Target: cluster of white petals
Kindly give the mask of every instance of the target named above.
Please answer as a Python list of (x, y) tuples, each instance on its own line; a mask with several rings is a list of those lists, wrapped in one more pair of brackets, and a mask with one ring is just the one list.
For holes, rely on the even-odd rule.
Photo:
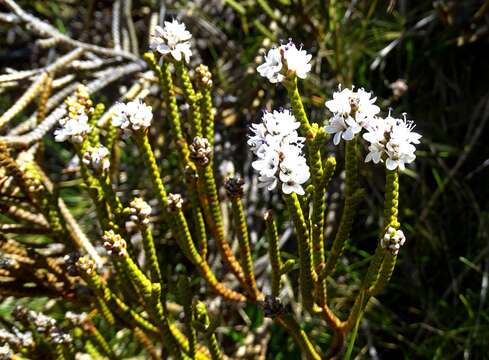
[(176, 61), (181, 61), (182, 57), (188, 63), (192, 54), (190, 40), (192, 36), (190, 32), (186, 30), (185, 24), (181, 23), (174, 19), (172, 22), (164, 21), (164, 27), (156, 26), (154, 35), (152, 35), (150, 46), (151, 49), (158, 52), (163, 55), (171, 54)]
[(55, 141), (59, 142), (63, 142), (67, 140), (73, 143), (81, 143), (83, 140), (86, 134), (90, 131), (90, 127), (88, 121), (89, 120), (87, 114), (81, 109), (75, 113), (69, 113), (69, 115), (59, 120), (60, 127), (54, 131), (54, 135)]
[(107, 249), (108, 254), (113, 255), (111, 254), (116, 254), (121, 257), (127, 254), (127, 244), (125, 240), (118, 234), (114, 233), (113, 229), (105, 232), (102, 238), (104, 241), (103, 246)]
[(133, 222), (141, 223), (147, 225), (150, 221), (150, 217), (152, 210), (151, 206), (141, 198), (137, 197), (130, 204), (129, 208), (131, 213), (130, 218)]
[(333, 99), (325, 102), (325, 106), (331, 111), (333, 115), (326, 127), (326, 132), (334, 135), (333, 141), (335, 145), (338, 145), (341, 139), (348, 141), (352, 139), (357, 134), (370, 123), (380, 111), (380, 108), (375, 104), (376, 98), (362, 88), (355, 92), (351, 89), (346, 88), (342, 90), (340, 87), (339, 91), (333, 93)]
[(257, 70), (261, 76), (265, 77), (272, 83), (276, 83), (281, 82), (285, 79), (285, 75), (290, 72), (295, 73), (297, 77), (304, 79), (311, 70), (311, 66), (310, 62), (312, 55), (308, 53), (300, 47), (298, 48), (292, 41), (279, 47), (270, 49), (264, 58), (264, 63), (258, 66)]
[(110, 167), (110, 152), (104, 145), (100, 145), (96, 147), (89, 146), (83, 155), (83, 159), (82, 160), (85, 165), (90, 169), (95, 172), (99, 173), (108, 170)]
[(405, 164), (413, 162), (416, 158), (415, 153), (416, 147), (412, 144), (419, 144), (421, 135), (413, 131), (415, 125), (412, 121), (408, 121), (405, 117), (403, 119), (391, 117), (390, 114), (385, 119), (377, 118), (370, 122), (367, 128), (367, 132), (363, 134), (363, 138), (369, 143), (368, 152), (365, 161), (367, 162), (371, 161), (377, 163), (385, 161), (386, 168), (390, 170), (394, 170), (398, 167), (401, 171), (405, 169)]
[(341, 140), (350, 141), (363, 130), (367, 131), (362, 136), (369, 143), (368, 153), (364, 161), (377, 163), (385, 161), (385, 165), (388, 170), (405, 169), (405, 164), (413, 162), (416, 158), (415, 153), (416, 147), (412, 144), (419, 144), (421, 135), (413, 131), (414, 123), (405, 119), (393, 118), (390, 114), (384, 119), (377, 116), (381, 109), (375, 104), (376, 98), (362, 88), (357, 91), (348, 88), (344, 89), (339, 88), (339, 91), (333, 93), (333, 100), (326, 101), (325, 105), (333, 114), (325, 129), (327, 133), (334, 134), (333, 143), (337, 146)]
[(397, 230), (393, 227), (389, 227), (384, 236), (381, 240), (381, 244), (382, 248), (387, 249), (395, 255), (398, 253), (400, 248), (405, 244), (406, 240), (405, 236), (402, 230)]
[(299, 195), (304, 195), (304, 190), (302, 186), (309, 178), (310, 174), (308, 165), (302, 151), (305, 139), (298, 136), (297, 130), (300, 124), (288, 110), (276, 111), (270, 112), (265, 112), (262, 118), (262, 122), (251, 126), (252, 135), (248, 138), (248, 144), (258, 159), (252, 163), (252, 167), (259, 172), (259, 179), (264, 187), (265, 185), (269, 190), (273, 190), (280, 181), (282, 192), (286, 194), (295, 193)]
[(112, 123), (115, 127), (119, 127), (125, 132), (137, 131), (146, 129), (150, 126), (153, 117), (152, 108), (144, 103), (140, 98), (136, 100), (125, 103), (121, 103), (117, 104), (112, 117)]

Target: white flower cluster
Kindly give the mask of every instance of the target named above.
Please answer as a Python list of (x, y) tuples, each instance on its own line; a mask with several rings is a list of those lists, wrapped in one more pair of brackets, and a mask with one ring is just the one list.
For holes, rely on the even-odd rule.
[(65, 315), (65, 318), (70, 321), (70, 323), (74, 325), (75, 326), (80, 326), (89, 319), (87, 313), (76, 313), (71, 311), (67, 311)]
[(115, 109), (112, 118), (112, 124), (116, 127), (121, 128), (124, 132), (129, 133), (133, 131), (145, 130), (150, 127), (153, 116), (152, 108), (144, 103), (141, 99), (139, 99), (125, 103), (119, 103)]
[(53, 328), (49, 333), (49, 337), (52, 344), (65, 344), (69, 343), (73, 340), (72, 339), (71, 335), (58, 328)]
[(150, 217), (152, 210), (151, 206), (141, 198), (135, 198), (130, 204), (129, 208), (131, 213), (130, 218), (133, 222), (141, 223), (147, 225), (150, 221), (149, 217)]
[(61, 119), (59, 121), (60, 128), (59, 128), (54, 131), (55, 142), (63, 142), (67, 140), (73, 143), (77, 143), (78, 144), (82, 142), (86, 134), (90, 131), (90, 127), (88, 121), (89, 120), (87, 115), (82, 108), (75, 113), (70, 112), (68, 116)]
[(405, 118), (401, 119), (392, 117), (390, 115), (384, 119), (378, 118), (368, 124), (367, 129), (367, 133), (363, 133), (363, 138), (370, 143), (369, 148), (369, 152), (366, 157), (365, 162), (373, 161), (375, 163), (381, 162), (385, 156), (385, 164), (387, 169), (392, 170), (397, 168), (404, 170), (405, 164), (413, 162), (416, 158), (415, 153), (416, 147), (412, 144), (419, 144), (421, 135), (412, 131), (414, 127), (414, 123)]
[(302, 186), (309, 178), (309, 169), (302, 151), (305, 139), (298, 136), (297, 130), (300, 124), (288, 110), (265, 112), (262, 118), (262, 122), (251, 126), (251, 130), (253, 134), (248, 140), (248, 144), (258, 159), (252, 163), (252, 167), (260, 173), (259, 179), (268, 190), (272, 190), (276, 187), (278, 182), (282, 184), (281, 188), (284, 194), (295, 193), (299, 195), (304, 195), (304, 190)]
[(18, 349), (25, 347), (31, 347), (34, 343), (32, 332), (28, 331), (26, 332), (22, 332), (14, 326), (10, 332), (2, 328), (0, 330), (0, 342), (11, 346)]
[(334, 92), (332, 100), (326, 101), (325, 106), (331, 111), (333, 115), (326, 127), (326, 133), (334, 134), (333, 143), (337, 146), (341, 139), (349, 141), (364, 128), (367, 132), (363, 134), (363, 138), (370, 143), (369, 152), (365, 158), (365, 162), (373, 161), (374, 163), (385, 162), (387, 169), (392, 170), (397, 168), (404, 170), (406, 163), (410, 163), (415, 160), (415, 148), (413, 144), (419, 144), (420, 134), (413, 132), (414, 123), (405, 119), (393, 118), (390, 114), (384, 119), (377, 116), (381, 109), (375, 104), (376, 98), (362, 88), (356, 91), (340, 88), (338, 92)]
[(190, 57), (192, 54), (190, 40), (192, 36), (190, 32), (186, 30), (185, 24), (181, 23), (175, 19), (171, 22), (165, 21), (163, 28), (159, 26), (155, 26), (155, 33), (152, 37), (150, 45), (151, 49), (158, 52), (163, 55), (171, 54), (174, 59), (178, 61), (182, 60), (182, 56), (188, 64)]
[(371, 94), (362, 89), (355, 92), (347, 88), (341, 90), (341, 87), (338, 92), (334, 92), (332, 100), (326, 101), (325, 106), (334, 114), (326, 128), (326, 132), (330, 134), (335, 134), (333, 140), (335, 145), (339, 144), (341, 138), (347, 141), (352, 140), (354, 136), (380, 112), (380, 108), (375, 104), (376, 98), (371, 98)]
[(119, 234), (115, 234), (113, 230), (110, 230), (105, 232), (102, 238), (104, 241), (103, 246), (107, 249), (108, 254), (113, 255), (111, 254), (116, 254), (121, 257), (127, 255), (127, 243)]
[(13, 354), (9, 344), (7, 343), (3, 344), (5, 345), (0, 346), (0, 359), (11, 359)]
[(96, 147), (89, 146), (83, 155), (83, 159), (82, 160), (85, 165), (94, 172), (99, 173), (106, 171), (110, 168), (110, 152), (104, 145), (100, 145)]
[(384, 236), (381, 240), (381, 244), (382, 248), (387, 249), (395, 255), (399, 254), (398, 253), (400, 248), (405, 244), (406, 240), (405, 236), (402, 230), (397, 230), (393, 227), (389, 227)]
[(290, 42), (279, 47), (270, 49), (265, 56), (264, 63), (257, 67), (257, 70), (261, 76), (265, 77), (272, 83), (282, 82), (285, 78), (286, 74), (290, 72), (295, 73), (297, 77), (304, 79), (311, 68), (310, 62), (312, 55), (308, 53), (300, 47), (298, 48), (291, 40)]

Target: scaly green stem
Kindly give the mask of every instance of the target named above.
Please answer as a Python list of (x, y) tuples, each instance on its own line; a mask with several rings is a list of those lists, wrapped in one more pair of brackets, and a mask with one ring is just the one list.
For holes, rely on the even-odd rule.
[(254, 291), (250, 289), (244, 275), (243, 270), (235, 257), (229, 244), (225, 237), (221, 210), (217, 192), (217, 189), (212, 168), (212, 160), (208, 164), (203, 167), (198, 166), (199, 177), (198, 179), (200, 184), (199, 187), (203, 192), (201, 196), (203, 203), (203, 209), (208, 212), (207, 217), (211, 222), (210, 227), (215, 239), (222, 259), (225, 264), (238, 279), (240, 283), (247, 291), (252, 296), (254, 296)]
[(361, 319), (365, 308), (371, 296), (375, 295), (380, 292), (389, 280), (395, 265), (396, 256), (381, 247), (381, 240), (387, 229), (392, 226), (397, 229), (400, 226), (397, 219), (398, 213), (399, 180), (397, 171), (392, 171), (386, 170), (386, 179), (384, 201), (384, 223), (375, 252), (372, 258), (366, 275), (362, 283), (360, 291), (356, 299), (351, 313), (345, 325), (346, 330), (353, 328)]
[(119, 358), (115, 355), (115, 354), (110, 346), (106, 340), (94, 324), (90, 324), (89, 328), (88, 326), (88, 331), (90, 335), (90, 338), (97, 347), (100, 350), (111, 360), (115, 360)]
[(173, 136), (178, 153), (180, 166), (182, 170), (189, 164), (188, 158), (189, 156), (189, 152), (188, 145), (185, 139), (181, 126), (181, 121), (178, 109), (171, 72), (168, 62), (163, 62), (160, 68), (153, 54), (148, 52), (144, 54), (143, 58), (148, 64), (148, 65), (158, 78), (162, 92), (162, 98), (166, 105), (166, 113), (168, 117), (173, 134)]
[[(386, 170), (386, 176), (384, 206), (384, 225), (378, 239), (381, 239), (384, 235), (387, 229), (391, 226), (397, 229), (399, 226), (397, 219), (398, 211), (399, 180), (397, 171), (392, 171)], [(381, 246), (380, 240), (378, 241), (377, 247), (362, 285), (362, 288), (367, 289), (373, 286), (377, 281), (379, 274), (386, 252)]]
[(207, 235), (204, 217), (199, 201), (197, 175), (194, 169), (188, 168), (186, 170), (186, 181), (188, 192), (189, 199), (191, 204), (193, 221), (195, 228), (195, 236), (198, 246), (199, 252), (204, 260), (207, 258)]
[(157, 256), (153, 237), (151, 229), (149, 224), (140, 223), (140, 227), (142, 236), (142, 240), (144, 249), (150, 269), (150, 278), (153, 283), (158, 283), (162, 284), (162, 278)]
[(296, 194), (294, 193), (288, 195), (284, 195), (284, 198), (293, 221), (295, 228), (298, 241), (300, 268), (299, 283), (302, 302), (306, 310), (312, 313), (314, 309), (315, 305), (313, 296), (312, 296), (315, 283), (317, 279), (313, 266), (311, 252), (311, 244), (309, 236), (309, 233), (299, 201)]
[(346, 142), (345, 149), (345, 200), (343, 212), (341, 217), (340, 224), (327, 259), (325, 268), (321, 271), (320, 278), (323, 279), (330, 275), (333, 270), (334, 270), (339, 259), (342, 256), (346, 242), (349, 236), (359, 203), (365, 192), (361, 189), (357, 189), (358, 165), (357, 148), (356, 137), (350, 141)]
[(180, 276), (178, 283), (178, 293), (179, 297), (184, 309), (186, 332), (187, 330), (187, 336), (189, 340), (189, 355), (192, 360), (194, 360), (196, 355), (197, 340), (197, 336), (196, 331), (194, 324), (195, 320), (195, 312), (193, 304), (193, 295), (191, 291), (189, 279), (185, 276)]
[(186, 256), (198, 269), (202, 276), (215, 292), (227, 299), (239, 302), (245, 301), (246, 299), (243, 295), (228, 288), (218, 281), (205, 260), (200, 256), (191, 237), (187, 222), (181, 208), (175, 208), (173, 211), (174, 215), (176, 234), (178, 244)]
[(148, 139), (147, 134), (137, 133), (135, 139), (142, 157), (145, 166), (147, 170), (151, 181), (154, 188), (157, 192), (158, 198), (162, 206), (163, 213), (165, 214), (167, 211), (168, 201), (167, 194), (162, 181), (156, 161), (155, 157)]
[(251, 253), (250, 244), (245, 216), (241, 197), (236, 196), (231, 198), (233, 217), (237, 233), (239, 245), (241, 262), (248, 285), (254, 292), (254, 297), (257, 298), (259, 293), (256, 283), (253, 266), (253, 261)]
[(265, 215), (266, 227), (267, 236), (269, 244), (269, 249), (268, 249), (271, 267), (271, 289), (272, 297), (276, 299), (279, 295), (281, 286), (281, 277), (282, 273), (283, 265), (280, 252), (279, 243), (278, 233), (276, 223), (274, 219), (272, 211), (269, 209)]
[(80, 160), (80, 171), (90, 197), (95, 206), (97, 217), (101, 226), (103, 230), (107, 230), (111, 228), (109, 219), (111, 218), (110, 214), (104, 200), (104, 194), (101, 186), (99, 181), (89, 173), (89, 171), (86, 166), (83, 162), (83, 157), (85, 152), (88, 145), (88, 141), (86, 140), (80, 145), (82, 146), (76, 148), (78, 156)]
[(103, 114), (105, 110), (105, 107), (103, 103), (98, 103), (95, 107), (94, 111), (90, 117), (89, 119), (89, 123), (91, 128), (89, 133), (88, 134), (89, 144), (94, 147), (97, 147), (100, 143), (100, 132), (97, 124), (99, 119)]
[(278, 315), (275, 319), (293, 338), (305, 356), (309, 360), (321, 360), (321, 357), (315, 349), (304, 330), (302, 330), (300, 326), (294, 318), (289, 314), (281, 314), (283, 315)]
[(301, 125), (300, 130), (301, 135), (306, 137), (306, 139), (310, 140), (314, 138), (314, 133), (304, 108), (302, 100), (297, 85), (297, 77), (294, 75), (293, 77), (289, 78), (284, 82), (291, 104), (292, 111), (294, 115)]
[[(388, 171), (386, 177), (386, 183), (384, 211), (384, 228), (381, 237), (387, 232), (390, 227), (398, 229), (400, 225), (398, 221), (399, 184), (399, 177), (398, 173), (395, 169), (394, 171)], [(377, 280), (371, 289), (369, 295), (374, 296), (381, 292), (390, 280), (397, 260), (397, 254), (394, 254), (389, 251), (384, 249), (385, 255), (383, 258), (381, 268), (377, 269), (378, 275)]]
[(196, 315), (197, 324), (201, 327), (201, 331), (203, 332), (210, 351), (212, 360), (220, 360), (223, 358), (221, 350), (214, 331), (214, 326), (211, 325), (208, 313), (205, 305), (202, 301), (197, 301), (194, 306)]
[(171, 353), (179, 359), (184, 359), (178, 342), (174, 337), (169, 327), (168, 319), (165, 315), (161, 299), (161, 285), (157, 283), (152, 283), (144, 274), (128, 255), (126, 252), (120, 256), (121, 262), (131, 281), (140, 289), (146, 305), (146, 308), (158, 325), (161, 334), (162, 340)]
[[(320, 149), (321, 141), (325, 136), (324, 129), (313, 126), (313, 130), (315, 133), (314, 141), (311, 142), (309, 157), (313, 186), (314, 188), (312, 198), (312, 208), (311, 225), (312, 253), (314, 268), (317, 269), (317, 267), (325, 262), (324, 245), (324, 216), (326, 205), (326, 188), (324, 185), (324, 173), (323, 169)], [(317, 283), (316, 295), (319, 306), (326, 305), (326, 281), (323, 279)]]
[(203, 129), (204, 137), (208, 139), (212, 148), (214, 145), (214, 114), (212, 102), (211, 90), (207, 88), (202, 90), (201, 97), (199, 101), (202, 117)]
[(183, 90), (184, 96), (189, 106), (189, 114), (190, 122), (192, 130), (192, 137), (202, 137), (202, 123), (198, 97), (196, 94), (192, 84), (186, 67), (183, 60), (175, 62), (175, 67), (176, 73), (180, 81)]

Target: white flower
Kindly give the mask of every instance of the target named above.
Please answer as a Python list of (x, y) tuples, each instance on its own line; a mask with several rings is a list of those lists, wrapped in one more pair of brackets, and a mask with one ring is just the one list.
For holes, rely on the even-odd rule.
[(92, 170), (97, 173), (105, 171), (109, 169), (110, 165), (110, 154), (109, 150), (105, 147), (101, 145), (96, 147), (89, 146), (83, 156), (83, 163)]
[(290, 42), (277, 48), (270, 49), (264, 58), (265, 62), (257, 67), (257, 70), (261, 76), (265, 77), (272, 83), (276, 83), (281, 82), (285, 79), (285, 75), (290, 72), (295, 73), (297, 77), (305, 79), (311, 69), (311, 65), (310, 63), (312, 56), (300, 47), (299, 49), (291, 40)]
[(135, 131), (147, 129), (151, 124), (152, 118), (153, 116), (151, 107), (147, 105), (140, 99), (126, 103), (128, 104), (120, 103), (115, 108), (112, 118), (112, 123), (115, 127), (119, 127), (126, 132)]
[(399, 250), (406, 242), (406, 238), (402, 230), (397, 230), (393, 227), (389, 227), (384, 236), (381, 240), (381, 244), (382, 248), (386, 249), (396, 255), (398, 254)]
[(285, 194), (289, 194), (293, 192), (297, 193), (299, 195), (304, 195), (304, 190), (301, 185), (307, 181), (310, 177), (309, 168), (307, 165), (306, 160), (303, 156), (295, 154), (291, 156), (286, 156), (284, 160), (280, 163), (280, 169), (279, 178), (282, 183), (282, 190)]
[(347, 141), (353, 140), (354, 135), (360, 132), (362, 128), (351, 116), (345, 118), (341, 115), (336, 114), (330, 120), (329, 124), (325, 128), (327, 133), (331, 134), (335, 134), (333, 140), (333, 144), (338, 145), (341, 138)]
[(135, 198), (130, 204), (129, 208), (131, 213), (130, 218), (133, 222), (141, 223), (147, 225), (150, 221), (150, 217), (152, 210), (151, 206), (141, 198)]
[(303, 196), (305, 192), (302, 186), (310, 177), (309, 169), (302, 151), (305, 139), (297, 134), (297, 130), (300, 124), (288, 110), (264, 112), (261, 124), (252, 124), (251, 129), (253, 135), (249, 137), (248, 143), (254, 153), (259, 158), (252, 163), (252, 167), (260, 173), (258, 179), (263, 187), (267, 187), (268, 190), (273, 190), (280, 181), (283, 194), (295, 193)]
[(385, 159), (385, 165), (388, 170), (394, 170), (398, 168), (403, 171), (406, 164), (413, 162), (416, 158), (415, 153), (416, 147), (412, 144), (419, 144), (421, 135), (412, 131), (414, 128), (414, 123), (405, 119), (394, 118), (390, 115), (384, 119), (376, 118), (370, 122), (367, 128), (367, 133), (363, 134), (363, 138), (370, 143), (369, 148), (369, 152), (366, 157), (365, 162), (373, 161), (375, 163), (381, 162)]
[(192, 54), (190, 40), (192, 36), (190, 32), (186, 30), (185, 24), (181, 23), (174, 19), (172, 22), (165, 21), (163, 28), (159, 26), (155, 26), (155, 33), (152, 37), (150, 45), (151, 49), (156, 51), (163, 55), (171, 54), (174, 59), (178, 61), (182, 60), (182, 55), (186, 62), (189, 62)]
[(312, 55), (307, 53), (306, 51), (301, 48), (298, 49), (294, 43), (290, 42), (285, 46), (284, 57), (286, 61), (288, 71), (295, 72), (298, 78), (305, 79), (307, 74), (311, 70), (311, 66), (310, 62)]
[(369, 153), (366, 155), (365, 162), (373, 161), (376, 164), (383, 161), (382, 159), (382, 155), (384, 152), (384, 147), (382, 144), (378, 143), (373, 143), (368, 146)]
[(59, 120), (60, 127), (54, 131), (55, 141), (62, 142), (68, 140), (74, 143), (81, 143), (83, 140), (86, 134), (90, 131), (90, 127), (88, 123), (88, 117), (84, 111), (80, 109), (76, 114), (71, 114), (67, 117), (63, 118)]
[(330, 134), (335, 134), (333, 141), (335, 145), (339, 144), (341, 138), (347, 141), (352, 140), (355, 134), (359, 133), (362, 128), (368, 127), (370, 123), (380, 111), (380, 108), (375, 104), (376, 98), (371, 98), (371, 93), (366, 92), (364, 89), (360, 89), (356, 92), (347, 88), (341, 90), (341, 86), (339, 91), (333, 93), (333, 99), (325, 102), (325, 106), (334, 114), (326, 128), (326, 132)]
[(271, 48), (265, 56), (265, 62), (256, 68), (257, 70), (262, 77), (266, 77), (271, 83), (275, 83), (283, 81), (285, 77), (281, 72), (283, 66), (282, 61), (282, 57), (280, 48)]

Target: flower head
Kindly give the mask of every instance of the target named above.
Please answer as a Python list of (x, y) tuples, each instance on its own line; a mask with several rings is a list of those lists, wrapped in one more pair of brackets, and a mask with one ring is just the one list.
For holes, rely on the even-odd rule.
[(299, 123), (288, 109), (282, 111), (265, 112), (262, 118), (262, 123), (254, 124), (251, 127), (252, 134), (248, 140), (248, 144), (253, 152), (257, 156), (257, 160), (252, 163), (252, 167), (259, 172), (259, 181), (270, 190), (273, 190), (280, 181), (282, 191), (286, 194), (295, 193), (302, 196), (305, 192), (302, 186), (309, 178), (309, 169), (302, 151), (305, 139), (298, 136), (297, 130)]
[(406, 239), (404, 234), (402, 230), (397, 230), (393, 227), (389, 227), (384, 236), (381, 240), (381, 244), (382, 248), (386, 249), (396, 255), (398, 254), (399, 250), (405, 243)]
[(295, 44), (291, 41), (284, 46), (284, 58), (286, 62), (288, 71), (295, 72), (298, 78), (305, 79), (307, 74), (311, 70), (311, 66), (310, 62), (312, 55), (307, 53), (305, 50), (302, 50), (302, 46), (298, 49)]
[(81, 109), (74, 114), (70, 113), (67, 117), (60, 119), (59, 122), (60, 127), (54, 131), (55, 141), (59, 142), (63, 142), (67, 140), (73, 143), (81, 143), (90, 129), (88, 122), (88, 117), (86, 113)]
[(150, 217), (152, 210), (151, 206), (141, 198), (135, 198), (130, 204), (129, 208), (131, 213), (130, 219), (136, 222), (147, 225), (150, 221)]
[(140, 99), (125, 103), (119, 103), (116, 108), (112, 117), (112, 124), (117, 127), (119, 127), (126, 132), (145, 130), (151, 125), (152, 118), (153, 116), (151, 107), (147, 105)]
[(109, 254), (116, 254), (121, 257), (127, 255), (127, 244), (125, 240), (118, 234), (116, 234), (113, 230), (109, 230), (104, 233), (103, 238), (104, 242), (103, 244)]
[(110, 165), (110, 152), (104, 145), (100, 145), (96, 147), (89, 146), (86, 151), (83, 155), (83, 159), (82, 160), (85, 165), (93, 171), (97, 173), (103, 172), (109, 169)]
[(338, 145), (341, 139), (348, 141), (353, 139), (354, 135), (358, 133), (372, 121), (381, 109), (375, 104), (376, 98), (362, 88), (355, 92), (351, 89), (346, 88), (342, 90), (340, 86), (339, 91), (333, 93), (333, 99), (325, 102), (325, 106), (334, 114), (326, 127), (326, 132), (330, 134), (334, 134), (334, 144)]
[(282, 57), (281, 53), (280, 48), (273, 48), (269, 50), (264, 59), (265, 61), (264, 63), (257, 67), (257, 70), (262, 77), (265, 77), (272, 83), (282, 82), (285, 77), (281, 72), (283, 66), (282, 61)]
[(365, 162), (373, 161), (374, 163), (383, 162), (385, 159), (386, 168), (393, 171), (397, 168), (404, 171), (405, 164), (413, 162), (416, 158), (415, 153), (416, 147), (412, 144), (419, 144), (421, 135), (413, 131), (415, 126), (413, 122), (408, 120), (404, 117), (403, 119), (395, 118), (390, 115), (384, 119), (376, 118), (370, 122), (367, 128), (367, 132), (363, 134), (363, 138), (370, 143), (369, 148), (369, 152), (366, 157)]
[(288, 73), (293, 73), (298, 77), (304, 79), (311, 70), (311, 66), (310, 62), (312, 55), (308, 53), (300, 47), (298, 48), (291, 40), (290, 42), (279, 47), (270, 49), (264, 58), (264, 63), (258, 66), (257, 70), (260, 75), (267, 78), (272, 83), (282, 82)]
[(183, 59), (188, 63), (192, 54), (190, 40), (192, 36), (190, 32), (186, 30), (186, 25), (174, 19), (172, 22), (165, 21), (163, 28), (159, 26), (155, 26), (155, 33), (152, 37), (150, 45), (151, 49), (156, 51), (163, 55), (171, 54), (176, 61), (181, 61)]

